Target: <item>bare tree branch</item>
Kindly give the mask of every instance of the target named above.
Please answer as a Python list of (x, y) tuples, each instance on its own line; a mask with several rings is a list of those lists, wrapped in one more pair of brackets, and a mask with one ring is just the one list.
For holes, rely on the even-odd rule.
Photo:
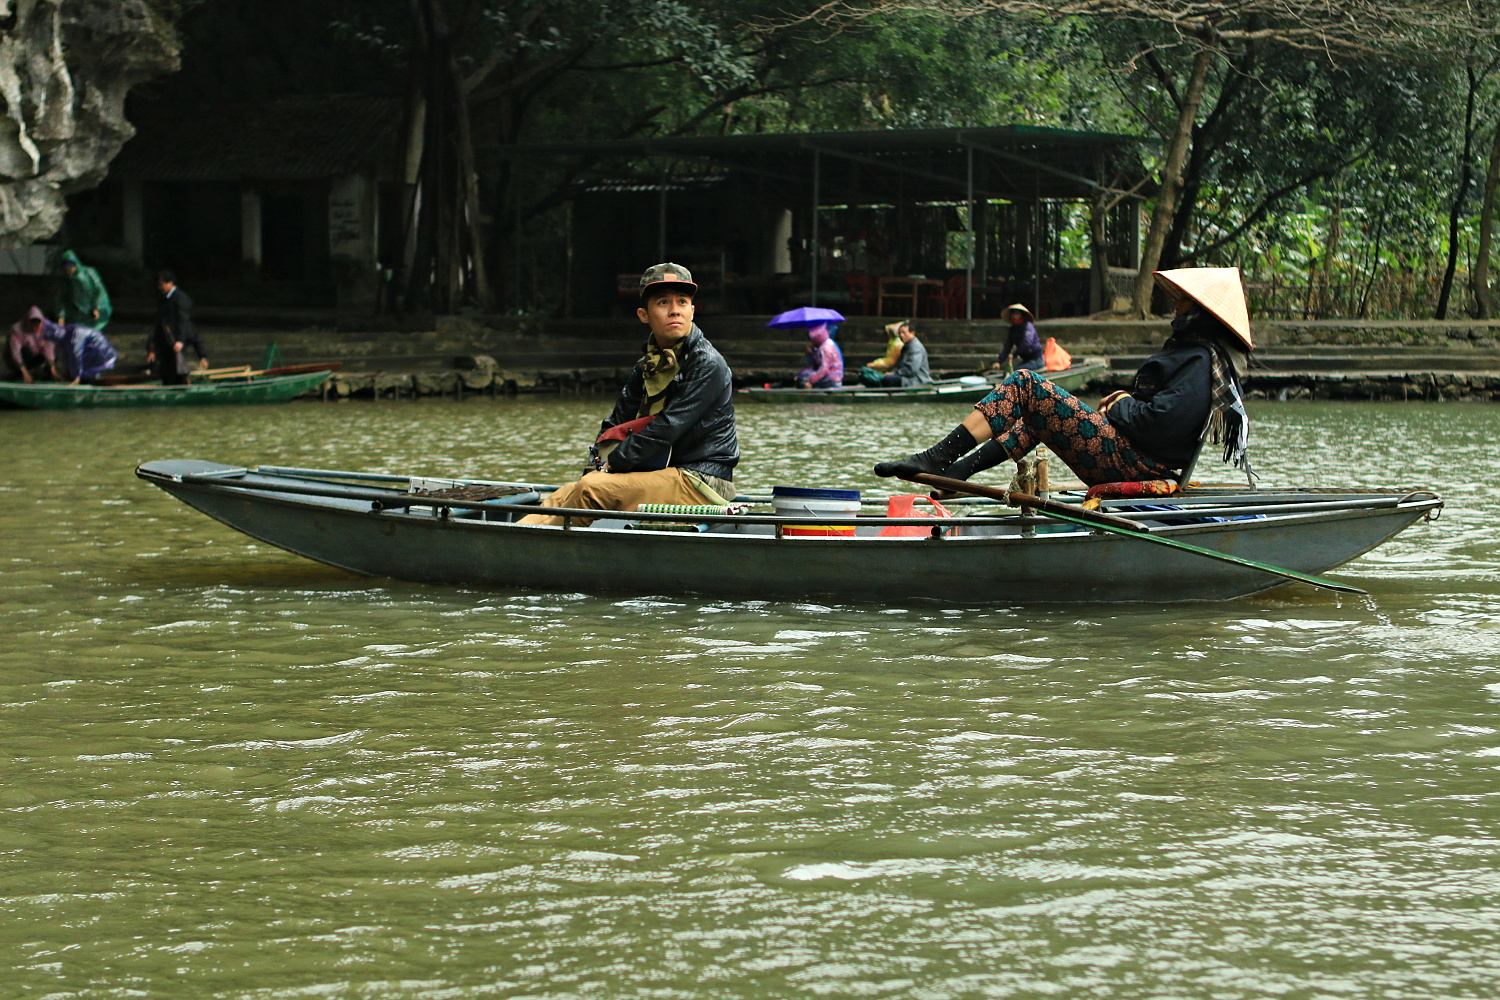
[[(766, 22), (767, 28), (806, 24), (838, 29), (874, 16), (927, 15), (964, 18), (994, 14), (1051, 21), (1074, 17), (1106, 17), (1167, 25), (1189, 40), (1210, 31), (1226, 42), (1273, 41), (1290, 47), (1335, 55), (1400, 49), (1418, 32), (1429, 46), (1445, 43), (1457, 50), (1478, 31), (1491, 32), (1470, 0), (832, 0), (804, 14), (778, 23)], [(1252, 27), (1240, 26), (1251, 19)]]

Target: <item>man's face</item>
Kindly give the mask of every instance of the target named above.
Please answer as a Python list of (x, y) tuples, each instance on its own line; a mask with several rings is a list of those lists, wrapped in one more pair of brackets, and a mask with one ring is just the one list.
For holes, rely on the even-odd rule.
[(668, 289), (651, 294), (646, 301), (645, 305), (637, 310), (639, 320), (649, 325), (652, 333), (659, 345), (665, 346), (686, 336), (691, 330), (695, 310), (692, 297), (684, 291)]
[(898, 330), (898, 335), (903, 343), (909, 342), (915, 335), (914, 331), (908, 325), (904, 325)]
[(161, 294), (165, 295), (175, 287), (175, 283), (163, 281), (159, 281), (157, 286)]
[(72, 276), (77, 270), (77, 266), (70, 263), (64, 266), (63, 273), (68, 276)]

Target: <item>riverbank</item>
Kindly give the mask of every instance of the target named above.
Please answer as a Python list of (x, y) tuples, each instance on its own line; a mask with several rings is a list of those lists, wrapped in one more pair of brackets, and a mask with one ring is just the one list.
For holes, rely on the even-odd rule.
[[(428, 320), (380, 321), (385, 328), (287, 327), (290, 316), (226, 314), (202, 327), (213, 364), (261, 364), (273, 344), (283, 363), (338, 362), (341, 367), (320, 395), (328, 399), (548, 392), (583, 394), (613, 392), (637, 359), (643, 330), (634, 319), (572, 321), (503, 317), (442, 317)], [(1246, 390), (1266, 397), (1365, 400), (1429, 399), (1500, 401), (1500, 322), (1464, 321), (1280, 321), (1255, 323), (1257, 368), (1247, 380)], [(1105, 357), (1111, 370), (1090, 389), (1120, 387), (1170, 333), (1166, 320), (1135, 321), (1062, 318), (1038, 322), (1039, 331), (1078, 357)], [(800, 331), (766, 329), (764, 316), (700, 317), (701, 324), (735, 371), (740, 386), (782, 382), (801, 365), (805, 343)], [(963, 374), (981, 370), (993, 360), (1006, 328), (998, 321), (916, 320), (936, 374)], [(884, 353), (884, 317), (853, 317), (838, 332), (851, 376), (861, 362)], [(117, 323), (108, 331), (121, 352), (121, 371), (144, 365), (145, 324)]]
[[(1246, 377), (1245, 386), (1249, 398), (1340, 400), (1402, 400), (1500, 402), (1500, 374), (1445, 372), (1255, 372)], [(316, 395), (325, 401), (352, 398), (414, 398), (424, 396), (449, 396), (514, 394), (533, 392), (597, 395), (615, 391), (627, 372), (621, 370), (610, 379), (579, 381), (575, 372), (519, 373), (483, 368), (467, 371), (398, 373), (385, 372), (335, 373)], [(1127, 387), (1132, 376), (1127, 370), (1112, 370), (1086, 386), (1085, 393)]]

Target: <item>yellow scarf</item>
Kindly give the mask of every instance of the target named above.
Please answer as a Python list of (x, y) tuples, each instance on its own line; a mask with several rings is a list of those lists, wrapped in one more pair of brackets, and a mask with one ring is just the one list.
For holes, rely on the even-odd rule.
[(636, 417), (658, 414), (664, 405), (666, 391), (679, 372), (679, 361), (677, 350), (682, 341), (670, 348), (661, 348), (652, 336), (648, 335), (642, 359), (638, 364), (643, 376), (644, 386), (644, 396)]

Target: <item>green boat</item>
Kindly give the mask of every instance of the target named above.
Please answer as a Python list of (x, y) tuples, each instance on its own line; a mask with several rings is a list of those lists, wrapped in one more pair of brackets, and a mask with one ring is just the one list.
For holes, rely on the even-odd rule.
[[(1000, 380), (999, 376), (972, 375), (938, 380), (930, 384), (907, 387), (875, 388), (856, 386), (820, 389), (777, 388), (767, 387), (742, 389), (736, 394), (739, 398), (750, 401), (773, 403), (835, 403), (928, 402), (975, 403), (989, 393)], [(1058, 372), (1044, 373), (1046, 378), (1069, 392), (1078, 392), (1109, 368), (1105, 361), (1092, 359)]]
[(0, 382), (0, 403), (22, 408), (55, 410), (64, 409), (218, 405), (241, 405), (285, 402), (319, 388), (330, 375), (328, 370), (281, 376), (228, 379), (183, 385), (137, 384), (108, 386), (70, 385), (55, 383)]

